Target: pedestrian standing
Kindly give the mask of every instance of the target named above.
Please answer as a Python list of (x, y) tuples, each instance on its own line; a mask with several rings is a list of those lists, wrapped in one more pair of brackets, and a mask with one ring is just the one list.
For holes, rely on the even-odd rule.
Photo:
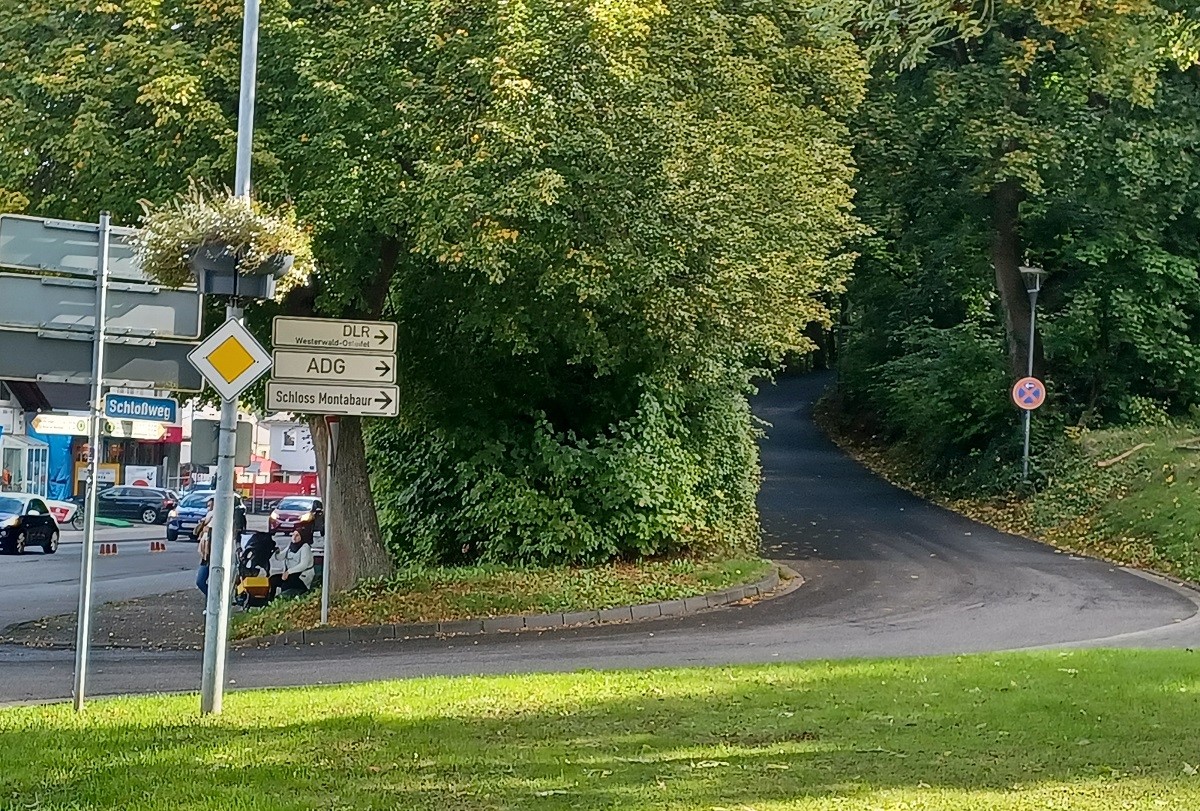
[(196, 586), (207, 599), (209, 578), (212, 528), (215, 506), (214, 498), (209, 498), (206, 503), (207, 510), (205, 515), (200, 521), (194, 531), (198, 541), (198, 554), (200, 560), (196, 580)]

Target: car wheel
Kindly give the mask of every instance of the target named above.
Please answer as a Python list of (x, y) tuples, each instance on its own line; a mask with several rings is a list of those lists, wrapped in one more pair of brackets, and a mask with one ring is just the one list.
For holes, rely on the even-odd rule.
[(166, 534), (166, 540), (172, 543), (177, 541), (178, 537), (178, 532), (173, 532), (168, 530)]
[(59, 532), (55, 529), (51, 534), (47, 542), (42, 545), (43, 552), (46, 554), (53, 554), (57, 552), (59, 545)]
[(23, 531), (18, 534), (12, 547), (11, 548), (12, 553), (16, 555), (20, 555), (24, 553), (26, 545), (26, 533)]
[(158, 523), (159, 517), (158, 511), (152, 508), (147, 508), (142, 511), (141, 518), (144, 524), (151, 525)]
[(81, 531), (84, 529), (85, 520), (83, 508), (79, 507), (72, 518), (71, 525), (74, 530)]

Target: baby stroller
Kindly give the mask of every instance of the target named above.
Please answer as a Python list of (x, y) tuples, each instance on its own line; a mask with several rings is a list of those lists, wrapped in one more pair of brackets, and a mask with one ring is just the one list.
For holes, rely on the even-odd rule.
[(264, 606), (271, 601), (271, 589), (269, 579), (272, 557), (279, 548), (268, 532), (255, 532), (245, 544), (238, 561), (238, 576), (235, 586), (235, 600), (243, 609)]

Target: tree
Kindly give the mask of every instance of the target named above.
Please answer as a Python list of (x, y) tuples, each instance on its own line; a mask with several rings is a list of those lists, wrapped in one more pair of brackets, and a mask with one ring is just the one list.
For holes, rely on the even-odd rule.
[[(585, 559), (756, 539), (756, 455), (745, 393), (750, 376), (807, 345), (805, 326), (829, 318), (824, 302), (840, 288), (849, 264), (840, 246), (853, 231), (846, 118), (862, 91), (863, 65), (850, 38), (801, 0), (774, 4), (695, 0), (670, 9), (650, 0), (610, 3), (362, 4), (300, 0), (263, 10), (255, 189), (264, 199), (290, 199), (312, 228), (320, 267), (315, 286), (282, 302), (283, 312), (394, 318), (402, 325), (398, 368), (404, 411), (395, 423), (343, 424), (335, 509), (338, 538), (357, 541), (352, 562), (335, 561), (334, 572), (351, 578), (383, 571), (369, 483), (385, 516), (387, 542), (397, 558), (449, 558), (462, 553), (508, 559)], [(0, 136), (0, 185), (42, 214), (89, 216), (102, 206), (131, 218), (137, 198), (161, 199), (186, 186), (188, 178), (221, 179), (231, 173), (239, 3), (129, 1), (104, 7), (39, 3), (9, 23), (0, 50), (0, 88), (16, 127)], [(323, 426), (310, 426), (323, 454)]]
[[(1013, 379), (1025, 375), (1030, 309), (1018, 267), (1027, 262), (1051, 269), (1042, 324), (1058, 344), (1035, 346), (1036, 371), (1053, 377), (1059, 413), (1078, 416), (1090, 406), (1115, 414), (1124, 395), (1097, 399), (1096, 392), (1124, 387), (1185, 405), (1199, 392), (1184, 382), (1195, 362), (1195, 280), (1200, 254), (1182, 234), (1195, 227), (1195, 129), (1184, 110), (1196, 98), (1195, 13), (1186, 4), (1148, 0), (1119, 4), (1000, 1), (986, 4), (956, 4), (958, 17), (934, 3), (916, 3), (911, 30), (865, 25), (879, 57), (856, 139), (862, 175), (860, 212), (878, 236), (867, 245), (851, 295), (853, 314), (846, 383), (857, 408), (875, 408), (897, 436), (927, 433), (933, 415), (954, 414), (934, 430), (939, 440), (926, 445), (938, 457), (1006, 443), (1011, 416), (1003, 394)], [(913, 366), (908, 359), (926, 354), (936, 364), (939, 344), (951, 358), (978, 357), (967, 373)], [(997, 349), (1005, 364), (987, 361)], [(1116, 374), (1120, 387), (1101, 381)]]

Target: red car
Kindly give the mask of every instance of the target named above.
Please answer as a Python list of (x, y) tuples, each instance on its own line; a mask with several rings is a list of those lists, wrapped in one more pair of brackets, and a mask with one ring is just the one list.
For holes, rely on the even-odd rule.
[(324, 534), (324, 517), (322, 503), (319, 498), (307, 496), (291, 496), (283, 499), (269, 515), (268, 530), (272, 536), (277, 533), (290, 533), (297, 528), (307, 532)]

